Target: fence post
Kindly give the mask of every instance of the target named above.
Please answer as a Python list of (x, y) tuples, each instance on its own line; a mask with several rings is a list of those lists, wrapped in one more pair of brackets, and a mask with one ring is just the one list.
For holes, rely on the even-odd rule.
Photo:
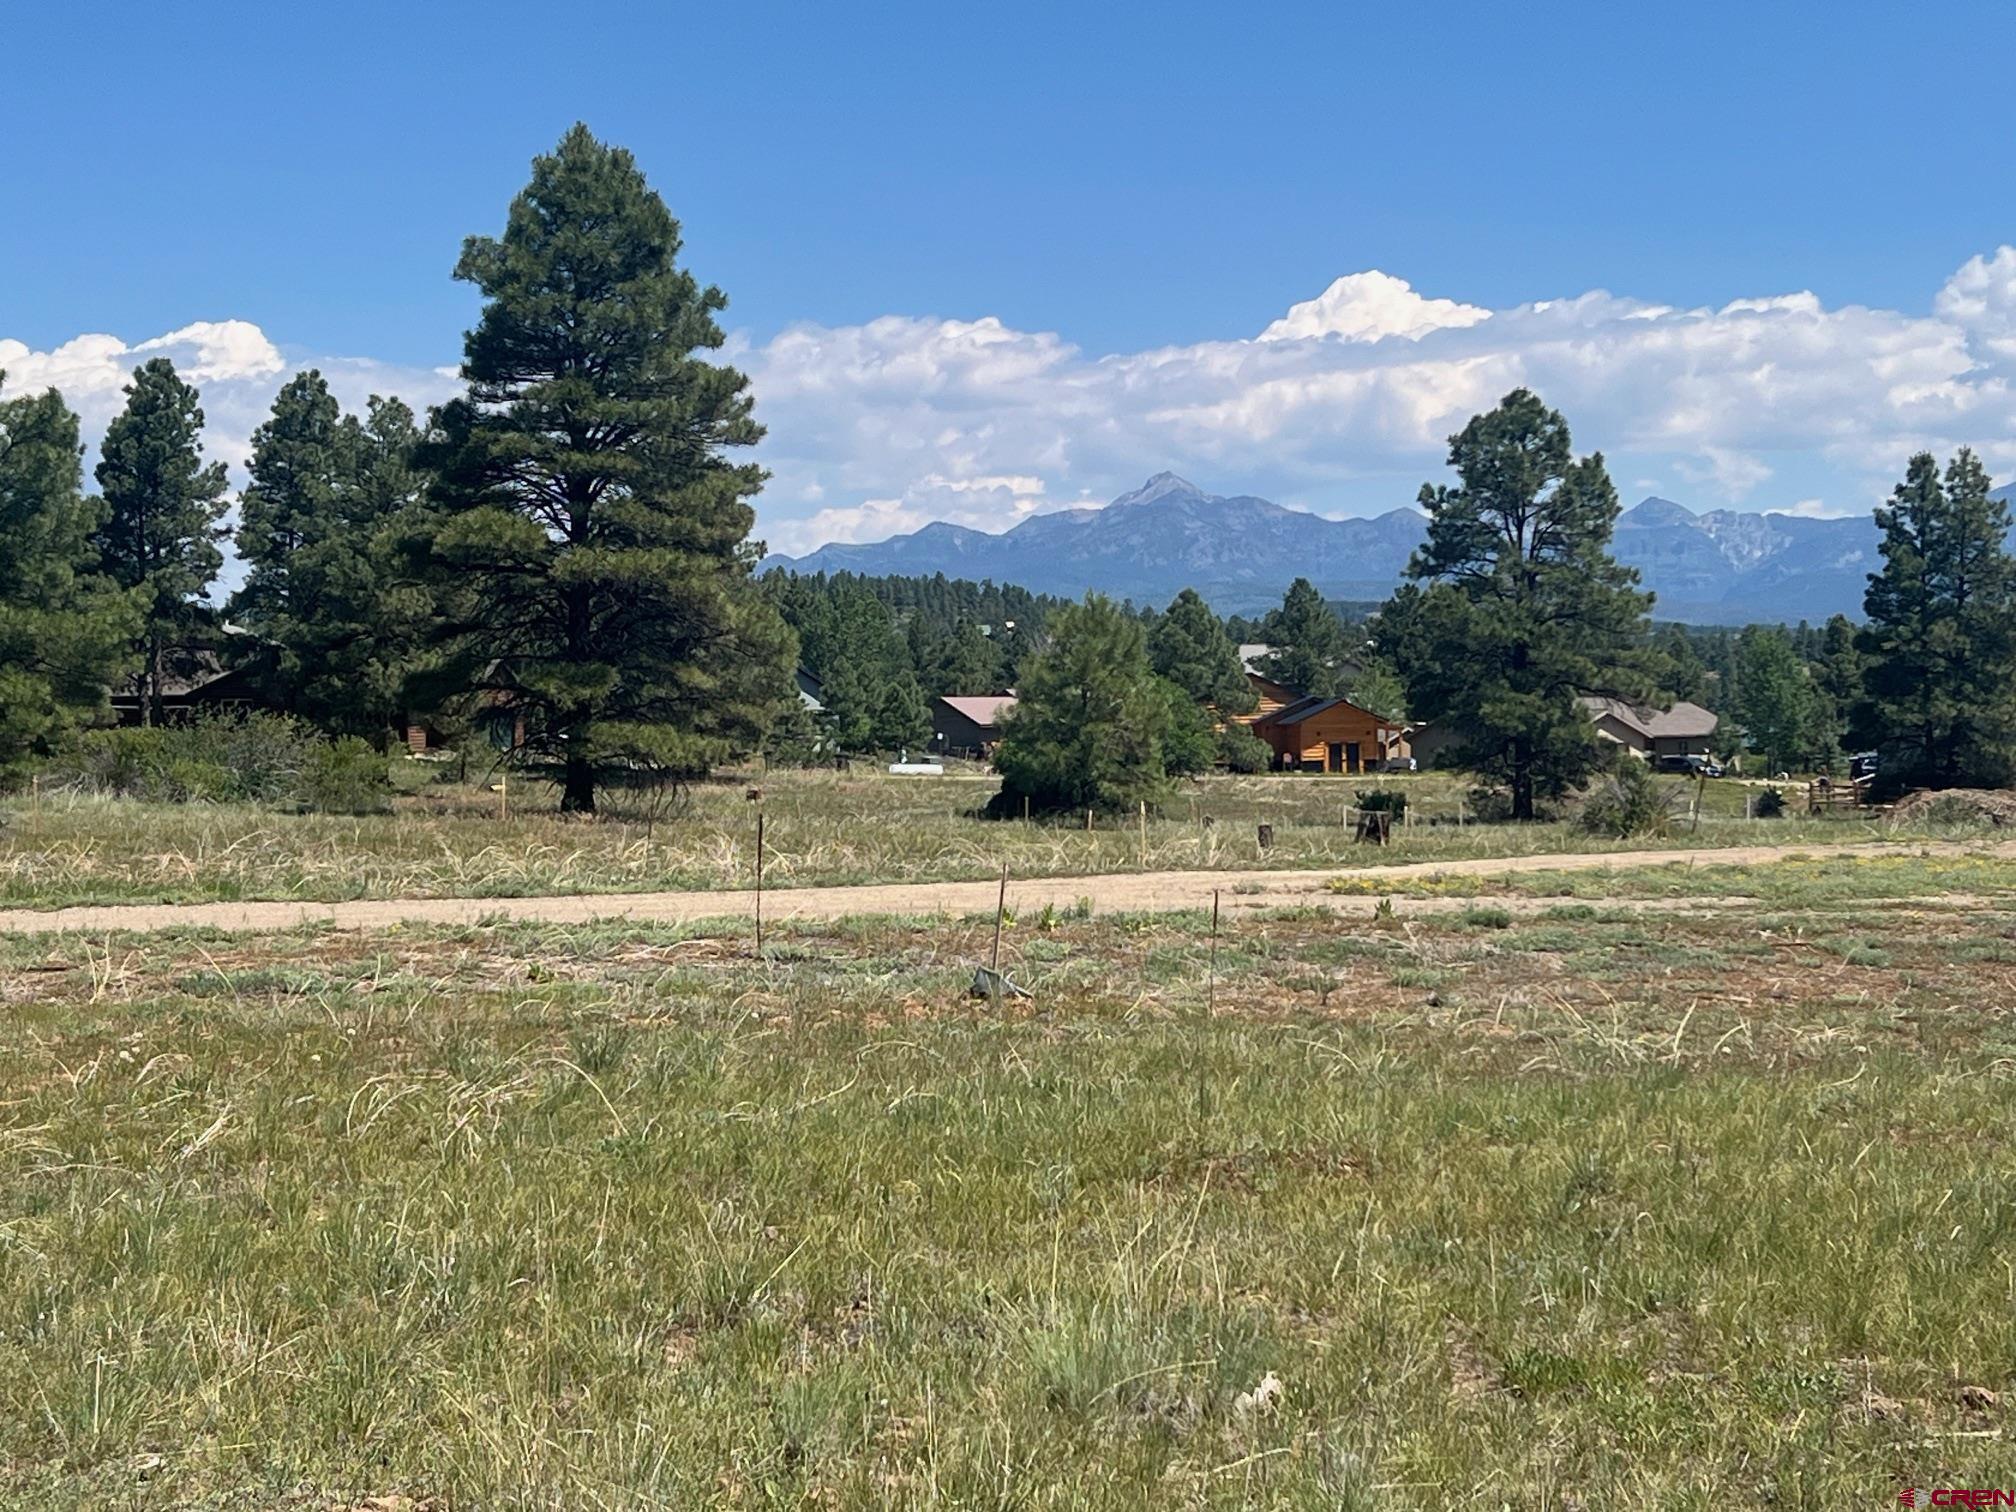
[(762, 910), (765, 836), (765, 816), (759, 808), (757, 817), (755, 867), (754, 921), (756, 953), (760, 955), (763, 948), (763, 919)]
[(1207, 980), (1207, 1017), (1215, 1017), (1215, 981), (1220, 915), (1220, 890), (1214, 887), (1209, 952), (1209, 964)]

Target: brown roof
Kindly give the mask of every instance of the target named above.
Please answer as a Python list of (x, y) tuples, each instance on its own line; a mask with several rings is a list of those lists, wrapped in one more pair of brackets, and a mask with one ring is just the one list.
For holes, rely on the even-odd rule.
[(1610, 716), (1649, 739), (1666, 738), (1702, 738), (1713, 734), (1719, 725), (1719, 716), (1692, 702), (1681, 701), (1664, 710), (1643, 706), (1636, 706), (1613, 698), (1587, 697), (1580, 700), (1594, 721)]
[(1013, 694), (1001, 695), (978, 695), (942, 696), (939, 701), (979, 726), (990, 727), (998, 725), (1002, 716), (1014, 707), (1017, 701)]

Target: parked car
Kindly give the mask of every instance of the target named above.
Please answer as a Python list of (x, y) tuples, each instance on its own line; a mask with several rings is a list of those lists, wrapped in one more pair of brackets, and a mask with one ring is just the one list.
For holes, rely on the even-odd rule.
[(1725, 774), (1724, 767), (1709, 756), (1689, 754), (1667, 754), (1658, 758), (1657, 770), (1718, 778)]

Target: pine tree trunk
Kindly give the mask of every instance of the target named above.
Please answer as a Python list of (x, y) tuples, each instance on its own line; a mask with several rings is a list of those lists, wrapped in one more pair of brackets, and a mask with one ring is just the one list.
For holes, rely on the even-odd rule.
[(593, 814), (596, 810), (595, 778), (592, 764), (584, 758), (571, 757), (565, 762), (563, 792), (560, 808), (563, 813)]
[(1515, 765), (1512, 782), (1512, 818), (1516, 821), (1531, 821), (1535, 815), (1532, 757), (1529, 744), (1523, 739), (1515, 743)]

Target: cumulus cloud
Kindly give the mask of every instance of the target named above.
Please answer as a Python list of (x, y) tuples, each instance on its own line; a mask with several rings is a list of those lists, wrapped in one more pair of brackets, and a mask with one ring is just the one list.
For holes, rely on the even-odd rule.
[[(1085, 354), (1055, 333), (1020, 331), (1000, 323), (888, 318), (853, 327), (796, 326), (766, 344), (741, 343), (734, 356), (751, 374), (770, 436), (765, 455), (776, 476), (761, 506), (763, 527), (781, 549), (799, 550), (817, 539), (866, 539), (937, 518), (1006, 529), (1038, 499), (1105, 499), (1168, 467), (1223, 491), (1253, 491), (1327, 512), (1368, 513), (1408, 502), (1424, 478), (1442, 476), (1447, 436), (1514, 387), (1530, 386), (1569, 416), (1579, 447), (1605, 451), (1617, 477), (1678, 477), (1695, 505), (1770, 508), (1817, 498), (1812, 508), (1857, 513), (1882, 496), (1912, 450), (1972, 445), (2005, 474), (2016, 459), (2016, 248), (1971, 260), (1931, 297), (1931, 314), (1825, 304), (1809, 290), (1741, 298), (1716, 307), (1687, 307), (1600, 291), (1495, 310), (1423, 293), (1377, 270), (1348, 275), (1249, 338), (1104, 355)], [(946, 495), (942, 480), (1015, 475), (1044, 485), (961, 501)], [(814, 479), (825, 489), (815, 510), (798, 502)]]
[[(856, 325), (793, 324), (765, 341), (735, 334), (724, 356), (749, 373), (768, 435), (758, 455), (773, 476), (759, 503), (759, 534), (796, 555), (827, 540), (871, 540), (940, 520), (996, 531), (1038, 512), (1103, 501), (1168, 468), (1222, 492), (1256, 492), (1330, 515), (1374, 512), (1410, 502), (1423, 479), (1443, 477), (1447, 436), (1514, 386), (1530, 386), (1569, 417), (1579, 448), (1604, 450), (1618, 479), (1676, 479), (1686, 503), (1856, 514), (1884, 496), (1911, 451), (1973, 445), (2004, 476), (2016, 459), (2016, 247), (1970, 258), (1928, 300), (1928, 314), (1825, 303), (1808, 290), (1740, 298), (1716, 307), (1692, 307), (1599, 291), (1498, 309), (1426, 292), (1377, 269), (1348, 274), (1249, 337), (1099, 355), (1054, 332), (1021, 330), (1002, 321), (890, 315)], [(163, 353), (203, 387), (211, 453), (242, 466), (250, 436), (287, 371), (319, 365), (351, 408), (371, 392), (397, 393), (421, 408), (456, 391), (455, 371), (284, 351), (258, 325), (222, 319), (135, 341), (85, 334), (45, 352), (0, 338), (9, 392), (59, 386), (96, 437), (118, 408), (132, 366)]]
[(1260, 333), (1260, 341), (1336, 336), (1349, 341), (1376, 341), (1392, 335), (1415, 339), (1437, 329), (1469, 327), (1489, 318), (1490, 310), (1445, 299), (1426, 299), (1416, 293), (1407, 281), (1376, 270), (1339, 277), (1316, 299), (1292, 305), (1284, 317), (1273, 322)]

